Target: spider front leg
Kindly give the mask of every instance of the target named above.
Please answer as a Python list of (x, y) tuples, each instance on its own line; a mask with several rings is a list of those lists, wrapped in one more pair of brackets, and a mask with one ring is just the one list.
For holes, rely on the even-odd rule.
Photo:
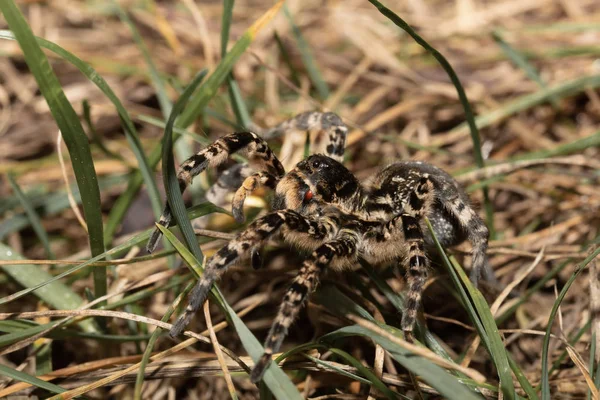
[(227, 204), (226, 198), (229, 193), (234, 192), (240, 187), (245, 179), (254, 173), (251, 167), (246, 163), (239, 163), (234, 165), (222, 172), (212, 186), (210, 187), (205, 196), (207, 200), (218, 206), (223, 207)]
[[(250, 164), (267, 171), (277, 177), (282, 177), (285, 172), (282, 165), (264, 140), (254, 133), (250, 132), (241, 132), (227, 135), (219, 139), (215, 142), (191, 157), (182, 164), (179, 169), (177, 174), (180, 190), (183, 192), (192, 179), (209, 166), (214, 167), (222, 163), (227, 159), (229, 155), (241, 150), (245, 149), (249, 160)], [(147, 245), (147, 250), (150, 254), (155, 249), (161, 234), (159, 230), (155, 229), (150, 238)], [(160, 225), (167, 226), (171, 223), (172, 216), (169, 204), (167, 203), (159, 221)]]
[(212, 257), (207, 261), (204, 272), (190, 295), (190, 302), (185, 311), (174, 324), (170, 332), (171, 337), (177, 337), (188, 324), (194, 314), (204, 302), (213, 284), (226, 270), (230, 266), (242, 258), (250, 256), (254, 250), (270, 237), (280, 230), (293, 241), (303, 242), (310, 241), (321, 241), (331, 234), (332, 225), (324, 222), (308, 218), (290, 210), (284, 210), (271, 213), (256, 220), (236, 238), (223, 247)]
[(259, 185), (265, 185), (269, 187), (274, 188), (277, 182), (277, 179), (267, 172), (259, 171), (247, 177), (239, 188), (235, 193), (232, 205), (232, 212), (235, 219), (238, 223), (243, 223), (245, 220), (245, 216), (243, 213), (243, 206), (247, 195), (251, 193), (258, 188)]
[(261, 380), (272, 358), (272, 355), (278, 351), (288, 331), (308, 297), (315, 289), (320, 277), (335, 258), (350, 258), (356, 256), (357, 238), (349, 234), (319, 246), (305, 262), (291, 285), (288, 289), (267, 337), (264, 346), (265, 351), (254, 367), (251, 374), (251, 381), (255, 383)]

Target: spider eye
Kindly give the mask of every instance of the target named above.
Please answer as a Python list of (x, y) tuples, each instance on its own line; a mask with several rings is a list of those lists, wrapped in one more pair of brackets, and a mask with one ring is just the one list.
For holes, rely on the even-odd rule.
[(313, 194), (311, 190), (309, 190), (305, 193), (304, 197), (304, 201), (306, 202), (310, 201), (313, 197)]
[(312, 163), (312, 167), (315, 169), (317, 169), (321, 168), (323, 164), (319, 161), (318, 160), (314, 160)]

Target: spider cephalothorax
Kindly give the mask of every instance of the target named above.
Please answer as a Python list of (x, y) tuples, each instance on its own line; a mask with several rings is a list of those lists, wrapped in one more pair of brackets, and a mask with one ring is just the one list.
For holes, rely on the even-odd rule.
[[(223, 174), (207, 197), (216, 201), (229, 189), (237, 189), (233, 199), (233, 216), (243, 222), (243, 204), (247, 195), (261, 185), (275, 188), (273, 211), (257, 219), (207, 261), (204, 273), (190, 295), (190, 303), (171, 331), (172, 336), (179, 335), (205, 299), (213, 283), (234, 263), (253, 256), (265, 241), (279, 233), (284, 241), (312, 253), (303, 263), (294, 281), (288, 289), (265, 342), (265, 352), (252, 371), (252, 381), (260, 380), (274, 353), (278, 351), (290, 325), (326, 270), (339, 270), (357, 263), (360, 257), (373, 264), (393, 263), (404, 268), (408, 287), (406, 307), (401, 323), (403, 331), (410, 337), (413, 330), (429, 265), (426, 249), (431, 246), (431, 238), (426, 233), (425, 216), (429, 219), (440, 242), (447, 247), (468, 239), (473, 246), (472, 280), (476, 284), (482, 271), (487, 279), (492, 277), (485, 255), (489, 230), (469, 204), (469, 199), (452, 177), (438, 168), (422, 162), (406, 161), (394, 163), (383, 169), (364, 185), (342, 164), (347, 128), (336, 114), (314, 112), (301, 114), (269, 131), (280, 133), (296, 130), (316, 135), (315, 149), (317, 153), (300, 162), (286, 174), (280, 162), (261, 137), (251, 132), (234, 133), (221, 138), (183, 163), (179, 170), (178, 177), (182, 191), (193, 177), (209, 166), (221, 165), (233, 152), (246, 150), (249, 164), (232, 168)], [(148, 251), (153, 251), (160, 236), (158, 229), (148, 242)], [(166, 226), (170, 223), (171, 215), (167, 205), (159, 223)]]

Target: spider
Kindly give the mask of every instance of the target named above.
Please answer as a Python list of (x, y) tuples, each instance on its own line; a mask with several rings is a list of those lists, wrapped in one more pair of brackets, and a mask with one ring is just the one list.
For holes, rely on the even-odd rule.
[[(284, 241), (310, 253), (287, 290), (264, 345), (264, 353), (252, 370), (251, 379), (254, 383), (260, 380), (310, 293), (314, 291), (321, 276), (328, 270), (343, 270), (355, 264), (360, 258), (372, 264), (396, 264), (406, 271), (407, 292), (406, 308), (402, 316), (401, 327), (407, 337), (411, 339), (430, 263), (425, 251), (432, 243), (423, 217), (428, 217), (442, 246), (452, 246), (468, 239), (472, 246), (472, 270), (470, 278), (476, 285), (482, 272), (487, 280), (493, 276), (487, 262), (488, 228), (470, 205), (468, 197), (451, 176), (435, 166), (419, 161), (400, 161), (385, 167), (364, 185), (341, 163), (344, 155), (347, 128), (340, 118), (333, 113), (309, 112), (300, 114), (274, 128), (271, 133), (297, 131), (316, 134), (323, 139), (316, 146), (317, 153), (303, 160), (287, 173), (264, 139), (252, 132), (233, 133), (222, 137), (180, 165), (177, 176), (182, 190), (197, 175), (209, 166), (214, 167), (224, 162), (232, 153), (245, 150), (249, 161), (247, 166), (236, 167), (215, 185), (222, 192), (238, 180), (242, 181), (234, 196), (232, 207), (234, 216), (239, 222), (244, 220), (242, 207), (246, 196), (262, 184), (274, 188), (273, 211), (257, 219), (207, 261), (204, 273), (190, 295), (190, 303), (169, 332), (172, 337), (178, 336), (204, 301), (213, 283), (233, 264), (249, 258), (253, 264), (261, 244), (279, 233)], [(168, 203), (158, 223), (167, 227), (172, 220)], [(160, 231), (155, 230), (148, 243), (147, 250), (152, 253), (160, 236)]]

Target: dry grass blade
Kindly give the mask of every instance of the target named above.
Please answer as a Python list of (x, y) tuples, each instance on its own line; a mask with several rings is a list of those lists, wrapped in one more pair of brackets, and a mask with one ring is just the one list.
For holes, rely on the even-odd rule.
[(62, 149), (62, 135), (60, 131), (58, 131), (56, 142), (56, 147), (62, 175), (70, 206), (76, 217), (83, 229), (87, 232), (88, 230), (86, 222), (79, 209), (72, 192), (65, 163), (63, 158)]
[(579, 355), (572, 347), (568, 346), (566, 349), (570, 357), (573, 362), (579, 369), (584, 377), (587, 384), (591, 392), (592, 398), (596, 400), (600, 399), (600, 394), (597, 387), (596, 387), (592, 378), (590, 375), (588, 370), (584, 362)]
[(223, 373), (228, 389), (232, 399), (237, 400), (237, 396), (236, 392), (235, 387), (231, 378), (231, 375), (228, 369), (226, 361), (221, 350), (213, 327), (212, 322), (210, 315), (209, 304), (208, 300), (204, 303), (203, 310), (207, 327), (212, 345)]
[[(343, 163), (363, 183), (391, 162), (414, 160), (439, 166), (465, 185), (474, 206), (483, 217), (483, 187), (489, 194), (495, 231), (486, 255), (501, 285), (492, 288), (482, 283), (477, 309), (464, 303), (475, 300), (461, 280), (450, 282), (444, 270), (432, 270), (423, 295), (423, 315), (416, 336), (426, 347), (451, 363), (456, 362), (485, 376), (483, 385), (454, 370), (447, 370), (344, 318), (347, 312), (329, 290), (335, 286), (371, 316), (386, 318), (372, 322), (398, 337), (406, 283), (394, 260), (376, 271), (364, 264), (325, 278), (307, 312), (301, 311), (284, 344), (295, 355), (307, 346), (314, 360), (284, 356), (273, 383), (284, 379), (304, 398), (419, 398), (415, 385), (425, 397), (509, 399), (511, 380), (519, 396), (536, 400), (543, 379), (547, 397), (594, 398), (580, 361), (584, 360), (590, 375), (600, 388), (600, 275), (594, 262), (572, 282), (569, 276), (600, 241), (600, 105), (598, 1), (496, 0), (382, 2), (445, 56), (456, 71), (476, 115), (486, 168), (476, 167), (464, 112), (455, 88), (435, 59), (404, 31), (393, 24), (369, 2), (351, 0), (340, 2), (285, 2), (293, 18), (295, 33), (276, 0), (118, 2), (125, 8), (154, 65), (152, 76), (128, 25), (123, 23), (111, 2), (0, 0), (0, 9), (17, 3), (59, 85), (76, 114), (71, 122), (84, 121), (92, 159), (68, 165), (75, 158), (56, 146), (58, 128), (70, 140), (49, 106), (7, 18), (0, 18), (0, 241), (0, 303), (3, 312), (92, 309), (133, 313), (159, 321), (192, 278), (176, 267), (181, 258), (174, 248), (126, 259), (141, 248), (164, 205), (156, 183), (168, 172), (159, 165), (166, 120), (160, 106), (181, 96), (196, 72), (206, 67), (214, 76), (200, 85), (172, 131), (178, 145), (173, 166), (219, 137), (250, 123), (260, 132), (276, 132), (275, 125), (303, 111), (336, 111), (351, 130)], [(0, 383), (0, 396), (46, 396), (65, 390), (99, 387), (84, 396), (122, 400), (136, 396), (160, 398), (189, 397), (230, 400), (221, 365), (209, 344), (190, 339), (177, 346), (156, 328), (156, 343), (150, 343), (154, 326), (115, 317), (58, 316), (48, 320), (0, 320), (0, 350), (6, 362), (12, 383)], [(275, 398), (247, 381), (247, 365), (252, 365), (247, 337), (264, 338), (289, 280), (306, 257), (275, 239), (261, 253), (265, 267), (254, 271), (246, 265), (233, 266), (217, 286), (238, 310), (263, 298), (260, 309), (244, 317), (242, 327), (217, 332), (218, 344), (233, 350), (245, 365), (223, 356), (240, 400)], [(193, 210), (193, 240), (208, 257), (246, 228), (206, 203)], [(86, 211), (73, 174), (94, 163), (102, 202), (96, 209), (103, 222), (105, 254), (90, 254), (89, 238), (76, 217)], [(274, 135), (266, 140), (286, 167), (301, 157), (306, 135)], [(107, 307), (85, 301), (93, 272), (104, 267), (108, 273)], [(199, 176), (185, 204), (197, 204), (222, 170), (212, 167)], [(252, 194), (247, 217), (251, 221), (267, 212), (272, 189), (262, 187)], [(52, 373), (32, 373), (40, 360), (36, 339), (52, 340)], [(318, 80), (325, 82), (330, 95), (322, 100), (311, 79), (306, 54), (300, 53), (297, 38), (310, 46), (310, 62), (318, 66)], [(558, 322), (546, 337), (547, 317), (565, 284), (572, 285), (556, 312)], [(471, 265), (471, 246), (466, 243), (450, 249), (457, 265)], [(166, 349), (171, 356), (123, 371)], [(494, 320), (499, 334), (491, 353), (486, 331), (494, 331)], [(59, 304), (69, 289), (80, 301), (73, 305)], [(189, 330), (205, 330), (204, 318), (198, 314)], [(213, 321), (227, 313), (210, 300)], [(20, 199), (9, 186), (9, 173), (21, 189)], [(502, 33), (502, 48), (494, 41), (493, 32)], [(486, 329), (471, 317), (486, 316)], [(237, 94), (229, 91), (230, 78), (235, 79)], [(106, 322), (111, 329), (103, 332), (97, 322)], [(496, 363), (505, 352), (509, 363)], [(38, 239), (41, 226), (48, 239)], [(106, 343), (114, 357), (106, 358)]]
[(590, 264), (590, 277), (589, 281), (590, 301), (590, 307), (592, 322), (592, 331), (595, 335), (596, 342), (595, 345), (596, 354), (592, 354), (590, 358), (595, 358), (597, 365), (600, 364), (600, 271), (598, 268), (598, 263), (595, 258)]
[(477, 382), (483, 383), (486, 379), (483, 375), (474, 369), (466, 368), (448, 361), (442, 358), (427, 348), (417, 346), (393, 335), (368, 320), (361, 318), (349, 313), (346, 317), (361, 326), (379, 334), (392, 342), (417, 355), (427, 359), (444, 368), (461, 372), (470, 378)]

